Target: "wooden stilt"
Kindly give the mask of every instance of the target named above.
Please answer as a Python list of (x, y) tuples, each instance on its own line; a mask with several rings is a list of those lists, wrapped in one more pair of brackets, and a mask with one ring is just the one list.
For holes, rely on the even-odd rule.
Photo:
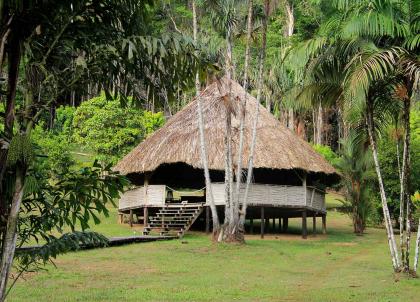
[(278, 232), (281, 233), (282, 231), (282, 220), (281, 216), (278, 220), (279, 223), (277, 224), (279, 225), (278, 228)]
[(323, 215), (322, 216), (322, 233), (325, 234), (327, 233), (326, 228), (326, 214), (325, 214)]
[(288, 217), (284, 217), (283, 220), (283, 232), (287, 232), (288, 228)]
[(133, 210), (130, 209), (129, 214), (129, 224), (131, 228), (133, 224)]
[(274, 233), (275, 231), (276, 228), (275, 227), (275, 222), (276, 218), (274, 217), (273, 216), (272, 223), (272, 229)]
[(250, 218), (250, 234), (253, 234), (254, 230), (254, 223), (253, 218)]
[(149, 208), (145, 207), (143, 209), (143, 223), (145, 227), (148, 225), (148, 209)]
[(209, 234), (210, 230), (210, 208), (208, 205), (206, 208), (206, 234)]
[(316, 213), (314, 213), (313, 216), (313, 235), (316, 235)]
[[(264, 229), (266, 233), (267, 232), (268, 233), (270, 229), (270, 219), (267, 217), (265, 219), (265, 225)], [(265, 215), (267, 216), (269, 215)]]
[(305, 239), (307, 238), (307, 211), (305, 210), (303, 211), (302, 212), (302, 238)]
[(265, 224), (264, 211), (264, 207), (261, 207), (261, 218), (260, 225), (261, 237), (263, 240), (264, 236), (264, 230)]

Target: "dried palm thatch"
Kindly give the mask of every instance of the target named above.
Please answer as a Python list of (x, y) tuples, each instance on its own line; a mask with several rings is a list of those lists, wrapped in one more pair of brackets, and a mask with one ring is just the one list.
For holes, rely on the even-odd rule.
[[(202, 168), (200, 153), (200, 144), (197, 113), (197, 103), (195, 99), (174, 116), (161, 128), (141, 143), (121, 160), (113, 169), (124, 174), (137, 173), (142, 173), (155, 170), (159, 165), (174, 163), (185, 163), (196, 168)], [(285, 127), (261, 105), (260, 111), (254, 159), (254, 168), (285, 169), (285, 170), (298, 169), (310, 172), (330, 174), (336, 173), (333, 167), (306, 142), (298, 137)], [(226, 111), (231, 110), (234, 115), (232, 119), (233, 153), (236, 163), (239, 134), (239, 121), (240, 103), (245, 97), (245, 91), (239, 84), (226, 78), (224, 78), (208, 86), (200, 95), (202, 101), (206, 143), (209, 168), (213, 170), (224, 170), (224, 140)], [(247, 166), (252, 138), (252, 127), (257, 99), (248, 94), (246, 108), (244, 138), (243, 166)], [(226, 97), (230, 93), (231, 98)]]

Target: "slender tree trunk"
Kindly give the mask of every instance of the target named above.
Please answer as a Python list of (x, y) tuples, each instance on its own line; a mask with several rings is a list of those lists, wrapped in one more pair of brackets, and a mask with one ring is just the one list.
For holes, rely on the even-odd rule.
[(259, 65), (258, 75), (257, 92), (257, 96), (255, 112), (252, 131), (252, 139), (250, 149), (250, 156), (248, 162), (247, 177), (245, 189), (244, 198), (240, 215), (240, 224), (243, 228), (245, 221), (246, 214), (247, 208), (247, 202), (249, 191), (250, 184), (252, 179), (253, 167), (253, 162), (256, 143), (257, 133), (257, 129), (259, 116), (261, 93), (262, 93), (263, 77), (266, 49), (267, 37), (267, 27), (268, 17), (270, 6), (270, 0), (264, 0), (265, 10), (265, 15), (263, 20), (262, 43), (260, 52)]
[(220, 229), (217, 241), (231, 241), (231, 235), (230, 227), (232, 226), (233, 208), (233, 182), (232, 159), (232, 131), (231, 120), (232, 116), (231, 91), (231, 82), (233, 73), (232, 58), (232, 31), (229, 27), (226, 33), (226, 48), (225, 61), (226, 67), (225, 69), (228, 80), (228, 90), (227, 95), (224, 95), (225, 101), (226, 116), (225, 121), (224, 154), (225, 152), (225, 217), (223, 225)]
[(378, 156), (377, 146), (375, 138), (374, 129), (373, 110), (372, 105), (370, 99), (367, 102), (367, 115), (366, 122), (369, 136), (370, 144), (372, 150), (375, 168), (377, 174), (380, 192), (381, 201), (387, 234), (391, 257), (393, 267), (396, 272), (401, 270), (401, 263), (399, 257), (394, 235), (390, 216), (382, 177), (380, 167)]
[(3, 185), (3, 180), (6, 170), (6, 164), (8, 149), (8, 145), (7, 140), (11, 140), (13, 136), (13, 128), (15, 120), (15, 104), (16, 90), (19, 73), (19, 68), (21, 57), (21, 43), (18, 37), (13, 33), (9, 33), (9, 49), (7, 53), (8, 61), (8, 89), (6, 97), (6, 106), (4, 114), (4, 131), (6, 139), (0, 139), (0, 214), (0, 229), (1, 235), (0, 237), (1, 241), (0, 246), (3, 252), (7, 233), (7, 225), (6, 221), (8, 217), (9, 207), (8, 202), (5, 197)]
[(399, 179), (400, 183), (400, 202), (399, 223), (400, 241), (400, 245), (401, 257), (402, 265), (404, 265), (405, 257), (405, 246), (404, 241), (405, 243), (404, 222), (404, 218), (405, 214), (404, 207), (404, 199), (402, 195), (403, 191), (403, 186), (402, 173), (400, 161), (400, 153), (399, 148), (400, 142), (399, 138), (397, 138), (396, 149), (397, 162)]
[(322, 132), (323, 126), (323, 111), (322, 106), (320, 103), (318, 107), (317, 122), (317, 131), (316, 144), (321, 145), (322, 145), (323, 141), (322, 142), (322, 138), (323, 130)]
[[(286, 21), (286, 25), (284, 35), (287, 38), (292, 36), (294, 31), (294, 22), (295, 24), (294, 15), (294, 10), (293, 5), (289, 0), (285, 0), (285, 5)], [(288, 128), (292, 131), (294, 131), (295, 127), (295, 123), (294, 112), (293, 108), (289, 108), (288, 113)]]
[(294, 111), (291, 107), (288, 111), (288, 128), (292, 131), (294, 131), (294, 126), (295, 122), (294, 117)]
[[(216, 234), (218, 232), (220, 225), (216, 206), (215, 205), (214, 198), (210, 176), (209, 171), (207, 157), (207, 153), (205, 141), (204, 129), (203, 112), (200, 94), (200, 86), (199, 75), (197, 71), (195, 79), (195, 83), (197, 103), (198, 119), (200, 139), (200, 146), (202, 163), (204, 171), (206, 190), (208, 192), (210, 209), (211, 207), (213, 226), (213, 234)], [(193, 15), (193, 24), (194, 42), (197, 43), (197, 34), (198, 30), (197, 21), (196, 4), (195, 0), (192, 1)]]
[(411, 229), (411, 210), (410, 208), (411, 204), (409, 191), (410, 173), (410, 138), (411, 134), (410, 127), (410, 97), (407, 97), (404, 103), (403, 121), (405, 133), (404, 138), (404, 145), (402, 162), (401, 179), (401, 196), (400, 202), (404, 203), (405, 200), (406, 208), (406, 223), (405, 258), (405, 262), (403, 259), (404, 270), (409, 273), (410, 269), (410, 251)]
[[(246, 109), (246, 105), (248, 96), (248, 78), (250, 55), (250, 45), (253, 25), (252, 21), (253, 15), (253, 0), (249, 0), (248, 3), (247, 31), (247, 35), (245, 55), (244, 70), (244, 95), (243, 102), (241, 102), (240, 122), (239, 143), (237, 165), (236, 177), (235, 200), (235, 213), (239, 213), (240, 193), (240, 189), (242, 182), (242, 165), (244, 133), (244, 125)], [(242, 225), (238, 225), (238, 231), (243, 232)], [(234, 219), (239, 221), (239, 216), (238, 219)]]
[(419, 256), (420, 242), (420, 217), (419, 219), (417, 228), (417, 235), (416, 242), (415, 255), (414, 259), (413, 270), (415, 273), (417, 272)]
[(10, 273), (10, 269), (12, 265), (15, 251), (17, 236), (17, 227), (18, 217), (22, 200), (23, 194), (23, 189), (24, 173), (21, 168), (16, 168), (16, 177), (14, 189), (14, 193), (10, 210), (7, 221), (6, 233), (5, 234), (3, 246), (2, 255), (0, 266), (1, 270), (0, 275), (0, 302), (2, 302), (5, 300), (5, 296), (7, 285), (8, 278)]
[[(403, 238), (401, 242), (402, 262), (405, 271), (409, 272), (410, 237), (411, 233), (410, 218), (411, 218), (410, 207), (410, 201), (408, 189), (408, 185), (410, 174), (410, 107), (410, 99), (406, 98), (404, 101), (403, 110), (403, 126), (405, 131), (402, 164), (401, 175), (400, 204), (400, 209), (402, 217), (400, 217), (400, 224), (404, 225), (404, 206), (406, 206), (406, 231), (405, 246)], [(403, 226), (400, 225), (400, 233), (402, 229), (403, 231)]]

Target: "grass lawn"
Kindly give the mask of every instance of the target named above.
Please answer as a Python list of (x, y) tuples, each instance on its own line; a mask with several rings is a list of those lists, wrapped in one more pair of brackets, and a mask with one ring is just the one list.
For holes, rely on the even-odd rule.
[[(48, 265), (47, 271), (28, 274), (16, 284), (10, 295), (9, 301), (234, 301), (406, 301), (420, 301), (420, 280), (394, 276), (388, 251), (385, 230), (369, 228), (364, 236), (353, 236), (350, 219), (339, 212), (330, 211), (327, 219), (328, 235), (309, 236), (305, 241), (300, 236), (300, 221), (292, 219), (289, 223), (292, 234), (267, 235), (263, 241), (257, 236), (247, 236), (247, 245), (214, 245), (203, 233), (190, 233), (181, 240), (135, 244), (125, 246), (69, 253), (56, 259), (57, 268)], [(117, 224), (115, 209), (109, 218), (104, 219), (103, 223), (92, 228), (109, 236), (128, 235), (140, 229)]]

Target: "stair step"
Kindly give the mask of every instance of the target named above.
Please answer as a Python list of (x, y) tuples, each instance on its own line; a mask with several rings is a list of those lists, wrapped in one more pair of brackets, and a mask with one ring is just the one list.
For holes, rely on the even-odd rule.
[(159, 218), (151, 218), (150, 221), (160, 222), (165, 221), (190, 221), (192, 217), (179, 217), (173, 218), (172, 216), (170, 220), (169, 217), (165, 217), (165, 219)]
[(168, 205), (160, 209), (155, 215), (150, 217), (150, 221), (148, 225), (143, 229), (143, 234), (148, 235), (151, 231), (157, 232), (162, 235), (171, 232), (176, 234), (181, 238), (202, 212), (203, 208), (203, 204), (187, 204), (185, 205)]
[(170, 210), (162, 209), (157, 213), (194, 213), (198, 211), (200, 210), (198, 209), (191, 209), (175, 210)]

